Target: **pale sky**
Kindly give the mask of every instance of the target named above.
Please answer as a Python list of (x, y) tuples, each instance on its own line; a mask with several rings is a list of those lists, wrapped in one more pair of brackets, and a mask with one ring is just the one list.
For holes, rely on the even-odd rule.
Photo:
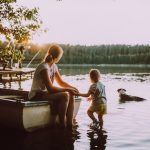
[(64, 0), (60, 1), (54, 0), (18, 0), (18, 2), (30, 7), (37, 6), (40, 10), (40, 14), (46, 28), (48, 28), (48, 32), (46, 34), (44, 33), (39, 36), (34, 37), (34, 41), (41, 43), (44, 42), (54, 42), (68, 44), (82, 44), (86, 45), (105, 44), (150, 44), (150, 0)]

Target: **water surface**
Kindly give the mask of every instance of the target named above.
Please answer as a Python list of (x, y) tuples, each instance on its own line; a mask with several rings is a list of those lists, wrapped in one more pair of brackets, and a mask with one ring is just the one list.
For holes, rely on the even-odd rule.
[[(106, 88), (107, 100), (107, 104), (108, 108), (107, 113), (104, 117), (104, 124), (103, 129), (92, 129), (88, 126), (91, 122), (86, 113), (89, 104), (84, 97), (83, 99), (76, 119), (77, 123), (77, 127), (72, 132), (59, 130), (44, 129), (31, 133), (21, 133), (17, 131), (7, 131), (5, 130), (1, 131), (0, 140), (1, 145), (5, 147), (5, 149), (24, 149), (31, 150), (35, 149), (40, 150), (53, 150), (58, 149), (65, 150), (69, 150), (73, 149), (78, 150), (148, 150), (150, 146), (150, 126), (149, 128), (150, 120), (149, 118), (150, 114), (150, 74), (150, 70), (147, 68), (122, 68), (97, 67), (101, 72), (102, 76), (101, 81), (105, 84)], [(64, 80), (72, 84), (78, 88), (82, 92), (86, 92), (90, 86), (90, 82), (88, 74), (90, 68), (94, 68), (90, 66), (91, 67), (78, 67), (74, 68), (70, 67), (61, 67), (60, 71)], [(147, 99), (147, 100), (140, 102), (132, 102), (120, 103), (119, 100), (117, 90), (119, 88), (125, 88), (128, 94), (138, 96)], [(11, 84), (6, 83), (5, 86), (7, 88), (11, 87), (12, 88), (30, 89), (31, 83), (31, 79), (23, 82), (15, 82)], [(5, 85), (1, 84), (0, 86), (2, 87)]]

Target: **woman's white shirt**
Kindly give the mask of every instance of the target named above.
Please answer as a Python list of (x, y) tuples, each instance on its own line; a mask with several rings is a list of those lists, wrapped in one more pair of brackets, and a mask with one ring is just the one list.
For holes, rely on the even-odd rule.
[(43, 79), (40, 73), (42, 70), (48, 70), (48, 73), (51, 80), (51, 82), (53, 82), (55, 74), (58, 70), (57, 66), (58, 65), (54, 64), (50, 67), (49, 66), (47, 63), (43, 62), (44, 63), (39, 64), (35, 71), (32, 84), (31, 89), (28, 96), (30, 100), (32, 98), (36, 95), (36, 92), (43, 91), (47, 91), (46, 87), (43, 81)]

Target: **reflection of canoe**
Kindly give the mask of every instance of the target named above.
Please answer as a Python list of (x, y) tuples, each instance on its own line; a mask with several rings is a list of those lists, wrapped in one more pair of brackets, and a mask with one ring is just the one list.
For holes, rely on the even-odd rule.
[[(47, 101), (32, 101), (32, 102), (27, 100), (27, 96), (28, 92), (26, 91), (22, 91), (6, 89), (0, 89), (0, 124), (4, 126), (20, 129), (23, 129), (27, 131), (31, 131), (48, 126), (50, 123), (50, 106)], [(75, 101), (74, 117), (76, 117), (76, 116), (78, 112), (81, 100), (80, 98), (76, 98)]]

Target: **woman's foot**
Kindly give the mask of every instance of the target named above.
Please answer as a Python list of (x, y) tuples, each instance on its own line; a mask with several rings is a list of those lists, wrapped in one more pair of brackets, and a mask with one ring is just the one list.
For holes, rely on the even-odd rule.
[(58, 128), (63, 129), (67, 128), (66, 127), (65, 125), (59, 125)]
[(67, 129), (69, 129), (73, 130), (78, 128), (78, 124), (77, 123), (73, 123), (71, 124), (67, 124)]

